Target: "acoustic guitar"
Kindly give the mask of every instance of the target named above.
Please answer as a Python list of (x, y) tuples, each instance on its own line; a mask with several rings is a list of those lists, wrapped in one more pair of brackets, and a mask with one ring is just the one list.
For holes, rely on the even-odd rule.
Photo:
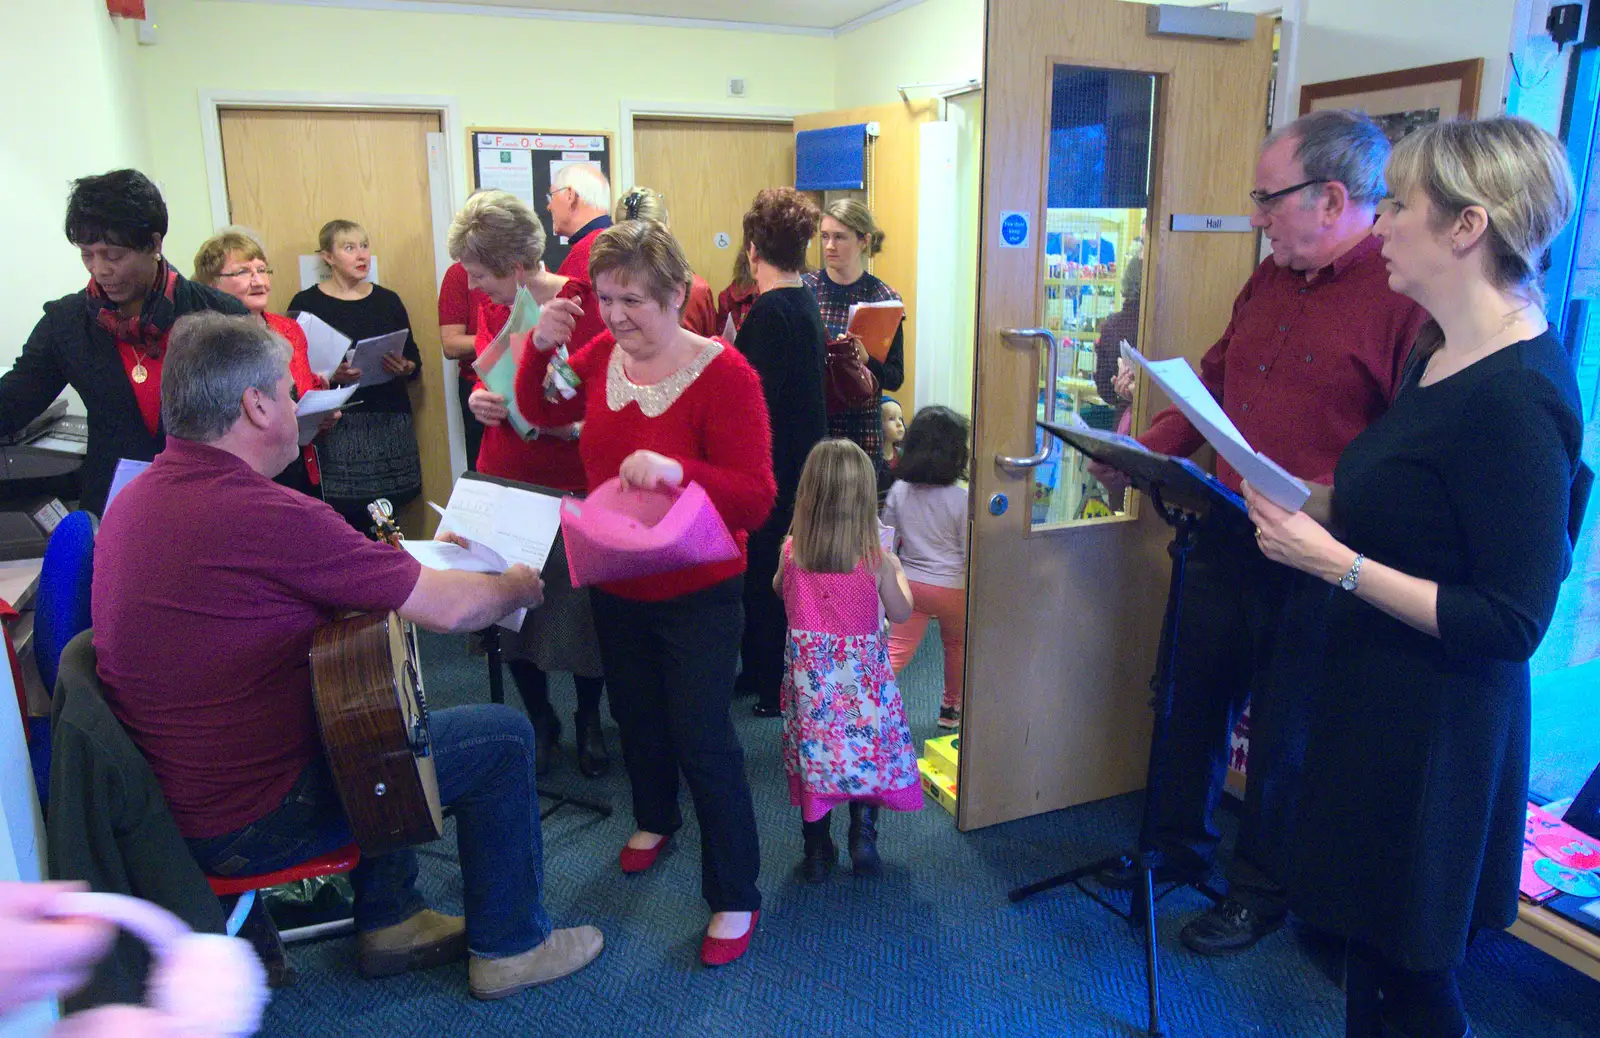
[[(356, 842), (365, 856), (377, 855), (438, 839), (442, 834), (442, 813), (414, 627), (393, 612), (360, 614), (333, 621), (315, 632), (310, 655), (314, 702), (326, 758)], [(396, 545), (401, 538), (386, 500), (369, 506), (380, 538)]]

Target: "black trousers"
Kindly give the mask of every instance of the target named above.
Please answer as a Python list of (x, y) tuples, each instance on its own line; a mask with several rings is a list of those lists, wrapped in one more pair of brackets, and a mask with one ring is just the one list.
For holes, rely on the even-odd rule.
[(464, 433), (467, 471), (477, 472), (477, 460), (483, 436), (484, 427), (471, 411), (468, 402), (470, 394), (475, 384), (475, 380), (463, 378), (458, 381), (459, 403)]
[(1221, 837), (1212, 819), (1223, 791), (1232, 731), (1247, 702), (1251, 713), (1247, 786), (1234, 857), (1227, 870), (1230, 895), (1255, 911), (1271, 916), (1283, 915), (1287, 906), (1286, 876), (1299, 776), (1305, 749), (1306, 687), (1316, 658), (1327, 585), (1264, 558), (1248, 532), (1203, 525), (1186, 569), (1180, 609), (1176, 684), (1162, 787), (1153, 804), (1156, 845), (1176, 865), (1209, 868)]
[(738, 683), (738, 694), (757, 696), (760, 705), (775, 708), (779, 706), (787, 632), (786, 612), (781, 597), (773, 591), (772, 580), (777, 571), (783, 541), (790, 527), (792, 511), (776, 511), (762, 528), (750, 534), (747, 547), (748, 561), (743, 593), (744, 627), (740, 653), (742, 668)]
[(760, 908), (758, 836), (742, 751), (729, 715), (742, 622), (742, 577), (736, 577), (703, 590), (661, 602), (637, 602), (595, 589), (592, 602), (613, 716), (618, 724), (638, 829), (668, 835), (683, 825), (678, 800), (680, 770), (690, 790), (701, 834), (702, 894), (712, 911), (752, 911)]

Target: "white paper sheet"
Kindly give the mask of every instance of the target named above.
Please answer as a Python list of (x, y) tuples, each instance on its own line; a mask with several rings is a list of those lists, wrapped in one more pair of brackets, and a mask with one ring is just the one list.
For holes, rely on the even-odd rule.
[(118, 461), (107, 497), (106, 505), (107, 509), (119, 493), (136, 477), (149, 468), (152, 463), (132, 460), (123, 458)]
[(355, 386), (347, 386), (336, 389), (322, 390), (311, 390), (302, 395), (297, 406), (297, 418), (299, 430), (299, 442), (302, 447), (308, 445), (316, 435), (322, 422), (328, 414), (344, 406), (359, 387)]
[(505, 486), (483, 480), (463, 478), (457, 480), (439, 527), (490, 548), (509, 563), (521, 563), (542, 571), (559, 530), (561, 498)]
[(352, 349), (351, 365), (361, 371), (359, 387), (363, 387), (385, 383), (397, 377), (382, 366), (382, 358), (389, 354), (401, 355), (410, 330), (402, 329), (393, 332), (358, 341)]
[(300, 311), (296, 319), (307, 339), (308, 362), (312, 371), (326, 379), (330, 377), (351, 346), (351, 339), (333, 328), (314, 314)]
[(481, 553), (448, 541), (432, 540), (408, 540), (401, 541), (401, 547), (426, 567), (439, 570), (456, 570), (481, 573), (502, 573), (508, 567), (493, 553), (480, 545)]
[(1231, 466), (1263, 496), (1289, 511), (1299, 511), (1311, 494), (1307, 485), (1250, 445), (1183, 357), (1151, 362), (1124, 340), (1120, 344), (1122, 356), (1142, 366), (1202, 435)]

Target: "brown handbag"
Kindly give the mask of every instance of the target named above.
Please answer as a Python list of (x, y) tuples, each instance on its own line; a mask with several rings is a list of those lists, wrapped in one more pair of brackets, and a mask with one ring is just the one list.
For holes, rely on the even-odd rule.
[(827, 412), (831, 415), (857, 411), (876, 403), (880, 394), (878, 379), (857, 355), (857, 348), (853, 340), (847, 337), (827, 343), (825, 394)]

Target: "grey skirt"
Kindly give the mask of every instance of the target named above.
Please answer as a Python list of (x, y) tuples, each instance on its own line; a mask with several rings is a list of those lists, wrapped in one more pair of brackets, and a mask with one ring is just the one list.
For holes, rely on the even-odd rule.
[(421, 488), (420, 460), (412, 415), (401, 412), (368, 412), (357, 410), (346, 414), (317, 444), (324, 496), (330, 499), (369, 501), (387, 496), (397, 507), (415, 497)]
[(508, 658), (527, 660), (545, 672), (569, 672), (579, 676), (594, 678), (604, 676), (588, 589), (574, 588), (571, 582), (563, 539), (558, 533), (541, 575), (544, 583), (544, 600), (538, 608), (529, 611), (520, 632), (507, 643)]

